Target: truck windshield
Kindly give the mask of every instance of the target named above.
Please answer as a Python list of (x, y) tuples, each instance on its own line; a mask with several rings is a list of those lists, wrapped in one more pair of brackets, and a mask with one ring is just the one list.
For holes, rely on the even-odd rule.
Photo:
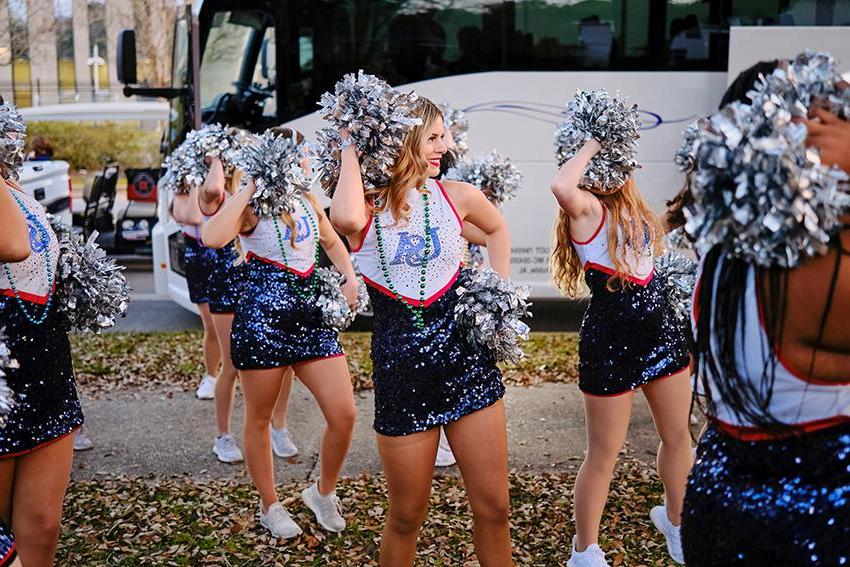
[(247, 95), (256, 98), (256, 102), (262, 109), (262, 116), (274, 117), (276, 110), (275, 87), (275, 27), (271, 15), (261, 10), (230, 10), (213, 13), (203, 52), (200, 68), (200, 95), (201, 105), (205, 112), (223, 110), (234, 103), (233, 98), (241, 100)]

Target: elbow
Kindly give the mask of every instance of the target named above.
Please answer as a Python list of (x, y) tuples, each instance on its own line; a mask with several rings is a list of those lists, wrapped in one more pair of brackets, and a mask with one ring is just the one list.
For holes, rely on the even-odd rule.
[(570, 191), (570, 187), (565, 183), (556, 181), (552, 181), (550, 185), (550, 190), (556, 199), (560, 199), (567, 195)]
[(27, 241), (23, 241), (18, 243), (7, 243), (7, 246), (3, 249), (2, 260), (3, 262), (12, 263), (21, 262), (27, 259), (31, 253), (31, 249)]
[(331, 208), (330, 217), (331, 222), (335, 230), (344, 235), (347, 236), (353, 235), (359, 233), (365, 225), (365, 222), (361, 219), (354, 215), (336, 212), (333, 208)]
[(201, 239), (205, 247), (210, 248), (219, 249), (224, 247), (227, 243), (221, 238), (212, 231), (206, 229), (210, 226), (208, 224), (203, 227), (201, 234)]

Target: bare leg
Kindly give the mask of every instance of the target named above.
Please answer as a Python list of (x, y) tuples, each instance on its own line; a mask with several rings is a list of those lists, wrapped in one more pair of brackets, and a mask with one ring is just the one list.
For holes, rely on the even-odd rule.
[(577, 537), (576, 550), (580, 552), (585, 550), (587, 546), (598, 542), (599, 528), (619, 452), (624, 444), (628, 429), (634, 394), (630, 392), (619, 396), (605, 397), (584, 396), (587, 436), (587, 453), (577, 475), (574, 492), (576, 532)]
[(326, 495), (334, 491), (339, 475), (350, 445), (356, 414), (353, 396), (353, 390), (345, 356), (312, 361), (295, 365), (299, 378), (311, 392), (319, 405), (327, 424), (322, 438), (320, 452), (320, 464), (321, 468), (318, 488), (320, 495)]
[(216, 377), (221, 359), (221, 354), (219, 344), (208, 303), (198, 304), (198, 306), (204, 330), (203, 342), (203, 346), (205, 373)]
[(242, 382), (242, 389), (245, 401), (245, 414), (243, 440), (245, 458), (253, 483), (261, 498), (263, 513), (267, 512), (269, 506), (278, 502), (274, 477), (274, 466), (270, 442), (269, 429), (274, 403), (278, 396), (285, 368), (276, 368), (263, 370), (241, 370)]
[(18, 552), (22, 563), (29, 567), (49, 567), (53, 565), (60, 532), (62, 506), (71, 471), (73, 452), (73, 435), (68, 435), (29, 454), (17, 458), (12, 501), (12, 518), (11, 529), (15, 535)]
[(218, 338), (221, 357), (221, 367), (216, 381), (215, 392), (215, 405), (217, 426), (219, 435), (230, 432), (230, 422), (233, 406), (235, 384), (238, 373), (232, 362), (230, 351), (230, 336), (234, 314), (230, 313), (223, 314), (212, 314), (212, 318), (215, 329), (215, 333)]
[(482, 567), (513, 565), (509, 528), (509, 515), (510, 501), (508, 477), (508, 458), (506, 424), (504, 402), (500, 400), (492, 406), (479, 410), (445, 426), (445, 430), (464, 481), (473, 515), (473, 538), (477, 557)]
[(389, 509), (386, 524), (383, 531), (380, 549), (380, 566), (385, 567), (407, 567), (413, 565), (420, 527), (426, 516), (436, 453), (439, 441), (439, 428), (434, 428), (427, 431), (404, 436), (386, 436), (378, 434), (377, 440), (389, 493)]
[(272, 417), (272, 427), (279, 430), (287, 427), (286, 419), (288, 408), (288, 402), (290, 397), (293, 381), (295, 374), (290, 366), (284, 375), (283, 382), (280, 393), (275, 404)]
[(668, 518), (673, 525), (680, 526), (683, 499), (688, 475), (693, 463), (693, 455), (689, 427), (689, 417), (691, 398), (691, 389), (688, 370), (677, 375), (650, 383), (642, 388), (651, 409), (656, 428), (661, 438), (661, 442), (657, 456), (657, 468), (665, 488)]

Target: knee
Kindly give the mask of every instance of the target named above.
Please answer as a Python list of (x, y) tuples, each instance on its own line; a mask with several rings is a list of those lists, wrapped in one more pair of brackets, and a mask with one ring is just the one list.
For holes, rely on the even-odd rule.
[(389, 519), (388, 525), (397, 533), (401, 535), (410, 535), (418, 532), (427, 514), (428, 508), (427, 503), (419, 505), (404, 505), (390, 504)]
[(337, 409), (328, 417), (327, 422), (329, 428), (333, 430), (344, 432), (348, 432), (352, 431), (355, 423), (356, 415), (356, 410), (353, 403)]
[(481, 499), (475, 503), (472, 509), (475, 522), (485, 522), (491, 524), (507, 524), (509, 520), (510, 507), (508, 495), (501, 496), (493, 495)]
[(588, 471), (596, 474), (607, 475), (612, 475), (617, 463), (619, 454), (619, 450), (612, 447), (597, 447), (588, 451), (582, 467)]
[(29, 510), (25, 513), (23, 518), (15, 518), (15, 529), (16, 537), (30, 547), (49, 548), (57, 544), (60, 533), (61, 526), (60, 519), (60, 514), (53, 514), (49, 512), (33, 510)]
[(260, 432), (269, 428), (272, 420), (273, 408), (254, 408), (246, 407), (244, 419), (244, 428), (248, 431), (255, 431)]
[(690, 451), (692, 448), (692, 442), (689, 429), (686, 426), (674, 429), (666, 430), (660, 432), (662, 446), (666, 449), (676, 451)]

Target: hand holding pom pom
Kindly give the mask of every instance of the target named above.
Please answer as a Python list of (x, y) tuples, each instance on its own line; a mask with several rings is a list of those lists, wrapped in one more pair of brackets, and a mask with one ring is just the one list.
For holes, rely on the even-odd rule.
[[(316, 302), (322, 313), (324, 323), (338, 331), (342, 331), (348, 328), (354, 320), (357, 314), (364, 312), (368, 309), (369, 303), (368, 293), (365, 284), (361, 278), (357, 278), (357, 282), (345, 282), (344, 276), (334, 268), (316, 268), (316, 277), (318, 278)], [(353, 307), (341, 288), (352, 284), (357, 286), (357, 295)]]

